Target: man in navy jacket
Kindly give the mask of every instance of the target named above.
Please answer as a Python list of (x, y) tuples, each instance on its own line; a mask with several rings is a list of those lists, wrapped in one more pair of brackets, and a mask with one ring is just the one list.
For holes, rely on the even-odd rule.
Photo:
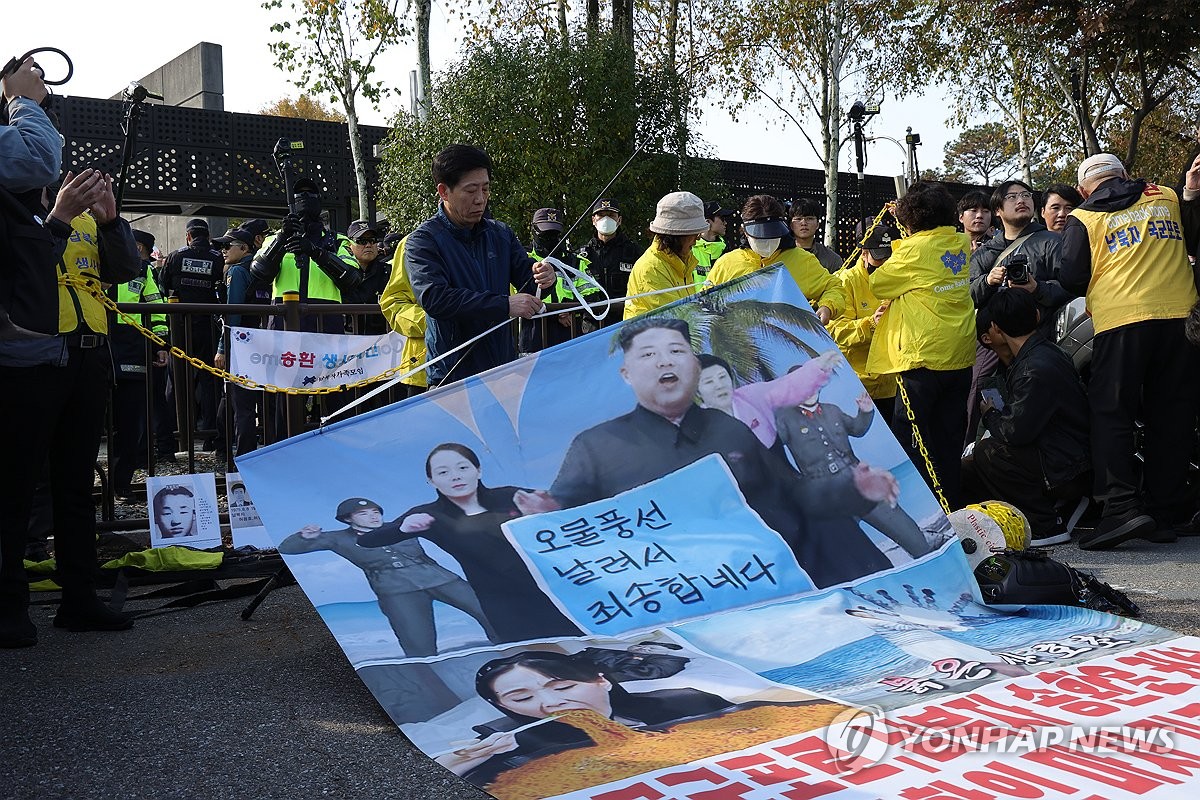
[[(493, 163), (483, 149), (454, 143), (434, 157), (432, 170), (440, 201), (437, 213), (406, 238), (404, 260), (415, 297), (427, 314), (426, 343), (429, 360), (438, 358), (509, 318), (531, 318), (544, 308), (536, 290), (548, 288), (556, 282), (552, 266), (532, 260), (509, 226), (486, 217)], [(505, 326), (497, 329), (448, 358), (427, 368), (430, 386), (460, 380), (517, 358), (512, 330)]]

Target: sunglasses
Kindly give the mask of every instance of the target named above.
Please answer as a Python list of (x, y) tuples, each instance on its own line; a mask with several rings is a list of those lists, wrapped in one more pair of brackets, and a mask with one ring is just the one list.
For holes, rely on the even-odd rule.
[(368, 245), (379, 244), (380, 240), (376, 238), (367, 238), (365, 237), (354, 240), (356, 244), (361, 245)]

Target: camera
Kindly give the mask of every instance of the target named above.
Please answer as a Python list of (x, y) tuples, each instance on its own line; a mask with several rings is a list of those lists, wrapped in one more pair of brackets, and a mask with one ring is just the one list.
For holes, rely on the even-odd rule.
[(1029, 280), (1028, 257), (1024, 254), (1020, 253), (1016, 253), (1011, 256), (1005, 264), (1007, 280), (1012, 284), (1026, 284)]

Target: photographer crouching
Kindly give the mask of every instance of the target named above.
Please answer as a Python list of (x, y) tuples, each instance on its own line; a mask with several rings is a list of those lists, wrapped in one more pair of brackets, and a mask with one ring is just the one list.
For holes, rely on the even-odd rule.
[(963, 461), (964, 496), (971, 502), (999, 499), (1013, 504), (1027, 516), (1032, 532), (1032, 545), (1044, 546), (1069, 542), (1071, 537), (1056, 509), (1090, 494), (1091, 483), (1088, 398), (1071, 359), (1039, 331), (1039, 305), (1031, 292), (1007, 291), (995, 294), (977, 316), (980, 343), (995, 353), (1004, 367), (1007, 403), (986, 391), (980, 403), (984, 424), (991, 435), (978, 441), (972, 456)]

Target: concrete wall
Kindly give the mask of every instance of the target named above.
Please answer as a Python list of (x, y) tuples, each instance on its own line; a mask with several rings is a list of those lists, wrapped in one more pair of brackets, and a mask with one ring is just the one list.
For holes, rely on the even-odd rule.
[[(162, 95), (164, 105), (224, 111), (223, 96), (223, 51), (219, 44), (202, 42), (137, 81), (152, 93)], [(179, 217), (156, 215), (137, 217), (126, 214), (133, 227), (147, 231), (155, 236), (157, 247), (166, 253), (185, 245), (185, 225), (190, 216)], [(214, 237), (223, 234), (229, 225), (226, 218), (208, 217), (210, 229)], [(110, 99), (122, 99), (122, 94), (118, 93)]]

